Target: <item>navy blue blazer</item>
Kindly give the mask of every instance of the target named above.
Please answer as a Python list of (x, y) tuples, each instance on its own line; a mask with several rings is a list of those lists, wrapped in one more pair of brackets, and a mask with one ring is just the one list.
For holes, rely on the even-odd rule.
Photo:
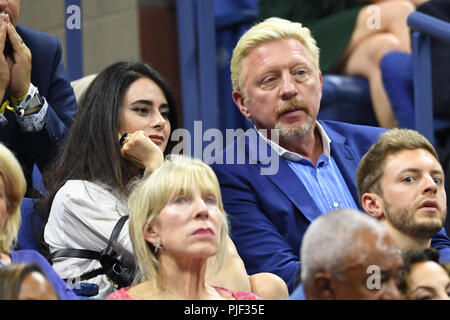
[[(268, 168), (270, 164), (264, 164), (259, 154), (259, 146), (268, 144), (259, 138), (257, 143), (249, 144), (249, 140), (241, 136), (226, 148), (220, 158), (224, 164), (216, 163), (212, 165), (220, 184), (225, 210), (229, 215), (231, 236), (244, 263), (249, 274), (264, 272), (275, 273), (285, 280), (290, 292), (293, 290), (295, 276), (300, 264), (299, 256), (302, 238), (307, 228), (319, 210), (309, 193), (285, 160), (278, 156), (279, 164), (278, 173), (273, 175), (261, 175), (261, 168)], [(356, 203), (359, 204), (356, 185), (356, 170), (361, 158), (384, 130), (377, 127), (363, 126), (331, 121), (319, 121), (331, 140), (331, 152)], [(450, 250), (450, 241), (443, 230), (434, 241), (435, 247)], [(238, 154), (245, 154), (245, 164), (226, 164), (226, 154), (234, 151), (234, 163), (236, 163)]]
[[(15, 153), (24, 170), (28, 185), (31, 186), (32, 166), (36, 163), (41, 172), (54, 157), (58, 147), (64, 139), (73, 120), (77, 108), (77, 104), (70, 80), (63, 64), (61, 43), (55, 36), (18, 25), (16, 30), (32, 53), (32, 59), (31, 82), (38, 88), (40, 93), (48, 102), (48, 110), (45, 127), (38, 133), (25, 133), (21, 131), (17, 124), (14, 113), (7, 110), (4, 115), (8, 120), (8, 125), (0, 130), (0, 140)], [(4, 101), (9, 98), (8, 90), (2, 100)]]

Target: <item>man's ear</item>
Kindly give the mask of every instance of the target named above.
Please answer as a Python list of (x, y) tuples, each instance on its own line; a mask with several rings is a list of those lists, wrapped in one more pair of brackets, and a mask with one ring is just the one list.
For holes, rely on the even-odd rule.
[(365, 212), (366, 212), (373, 217), (379, 220), (383, 220), (384, 219), (383, 202), (382, 198), (378, 195), (374, 193), (364, 193), (361, 198), (361, 204)]
[(319, 72), (320, 88), (320, 95), (322, 98), (323, 88), (323, 79), (322, 74), (323, 73)]
[(315, 295), (319, 300), (333, 300), (335, 295), (331, 285), (331, 276), (329, 273), (325, 272), (316, 272), (318, 273), (314, 274), (312, 282), (314, 287)]
[(232, 96), (233, 100), (236, 105), (241, 113), (248, 119), (251, 119), (251, 114), (245, 104), (245, 98), (243, 94), (242, 94), (240, 90), (235, 89), (234, 91), (233, 89)]

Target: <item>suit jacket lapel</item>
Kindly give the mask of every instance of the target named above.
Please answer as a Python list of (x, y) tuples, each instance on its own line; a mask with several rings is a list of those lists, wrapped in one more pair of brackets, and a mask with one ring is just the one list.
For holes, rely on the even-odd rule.
[(335, 132), (336, 131), (327, 130), (328, 128), (325, 124), (321, 123), (324, 128), (329, 136), (331, 140), (331, 153), (335, 161), (336, 162), (349, 190), (353, 197), (355, 202), (361, 210), (360, 203), (358, 197), (356, 185), (356, 170), (360, 161), (353, 151), (346, 138), (340, 134)]
[(275, 175), (268, 175), (267, 177), (290, 199), (301, 212), (309, 221), (313, 221), (317, 217), (320, 212), (314, 200), (313, 200), (305, 186), (301, 182), (297, 176), (284, 159), (280, 159), (279, 169), (279, 173)]

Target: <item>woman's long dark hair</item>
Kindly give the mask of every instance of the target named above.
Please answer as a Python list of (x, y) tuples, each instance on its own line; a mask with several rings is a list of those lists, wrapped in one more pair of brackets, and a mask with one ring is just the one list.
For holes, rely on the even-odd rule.
[[(401, 268), (399, 272), (398, 287), (402, 294), (406, 296), (408, 289), (408, 280), (412, 266), (417, 263), (429, 261), (432, 261), (439, 264), (440, 254), (438, 250), (434, 248), (426, 248), (421, 250), (408, 250), (403, 253), (403, 263)], [(445, 269), (443, 265), (441, 266)]]
[[(47, 191), (46, 195), (37, 204), (36, 208), (42, 216), (44, 224), (37, 236), (41, 245), (41, 250), (44, 255), (48, 255), (48, 249), (43, 239), (43, 229), (47, 221), (53, 200), (59, 189), (69, 180), (83, 180), (102, 183), (124, 194), (128, 194), (127, 185), (133, 177), (127, 168), (126, 160), (121, 156), (120, 146), (118, 140), (118, 130), (120, 110), (126, 91), (133, 82), (141, 78), (148, 78), (152, 80), (162, 89), (169, 106), (169, 121), (173, 131), (177, 125), (175, 101), (167, 83), (159, 73), (145, 63), (122, 61), (108, 67), (96, 76), (81, 98), (75, 118), (63, 145), (55, 159), (43, 175), (43, 181)], [(171, 145), (169, 140), (165, 153), (170, 153)]]
[(42, 269), (38, 264), (29, 262), (29, 263), (21, 262), (23, 263), (13, 263), (0, 269), (0, 300), (19, 300), (20, 290), (23, 282), (25, 278), (29, 275), (34, 272), (38, 272), (39, 273), (48, 279), (46, 275)]

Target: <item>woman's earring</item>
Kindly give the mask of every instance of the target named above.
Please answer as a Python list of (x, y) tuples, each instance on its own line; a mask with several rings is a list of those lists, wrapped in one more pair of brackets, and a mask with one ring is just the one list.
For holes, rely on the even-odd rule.
[(154, 250), (155, 256), (160, 248), (161, 250), (162, 248), (162, 247), (161, 243), (156, 243), (158, 244), (154, 244)]

